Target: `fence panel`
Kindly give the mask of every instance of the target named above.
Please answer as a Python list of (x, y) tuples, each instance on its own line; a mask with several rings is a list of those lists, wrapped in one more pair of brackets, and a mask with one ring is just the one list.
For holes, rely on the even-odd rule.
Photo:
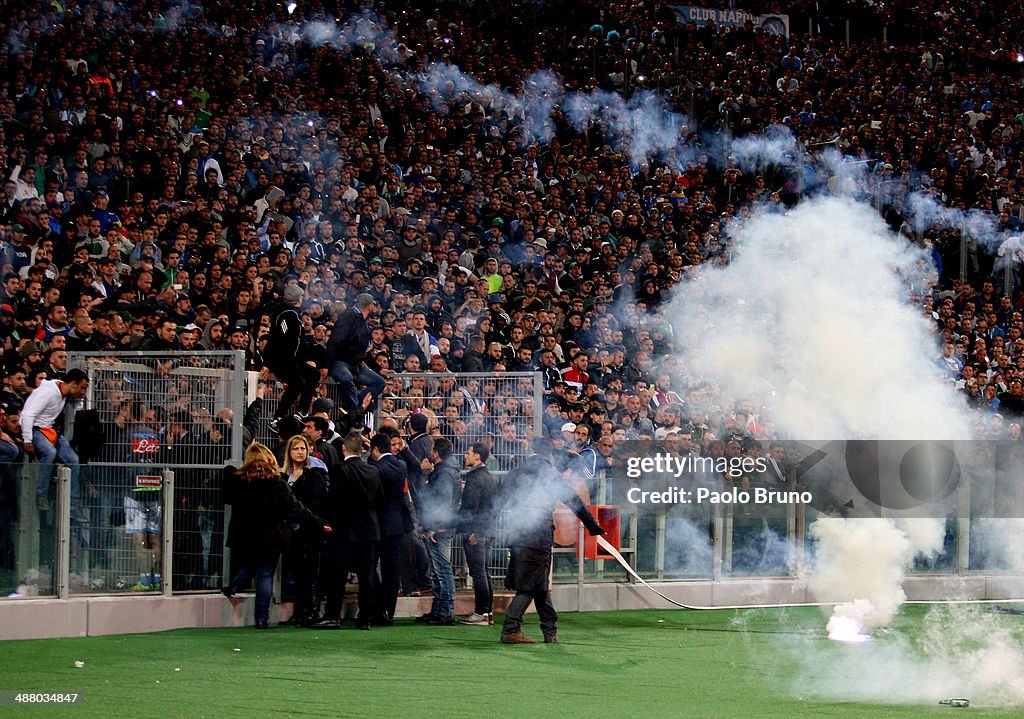
[(42, 508), (38, 505), (37, 492), (39, 465), (24, 463), (0, 463), (0, 597), (23, 598), (55, 595), (57, 575), (58, 523), (57, 503), (48, 497), (48, 507)]
[[(92, 459), (108, 465), (158, 464), (167, 467), (221, 467), (226, 462), (240, 462), (243, 447), (244, 389), (244, 356), (241, 352), (163, 353), (124, 352), (115, 354), (69, 353), (69, 368), (82, 368), (91, 377), (88, 395), (77, 410), (94, 410), (104, 438), (102, 446)], [(71, 413), (69, 433), (76, 424), (84, 432), (80, 412)]]
[(541, 435), (542, 386), (539, 373), (404, 373), (392, 375), (378, 400), (377, 418), (394, 418), (401, 425), (412, 413), (421, 412), (438, 419), (440, 433), (453, 441), (456, 453), (462, 454), (473, 442), (484, 442), (492, 454), (487, 466), (493, 471), (506, 472), (532, 453), (531, 439)]

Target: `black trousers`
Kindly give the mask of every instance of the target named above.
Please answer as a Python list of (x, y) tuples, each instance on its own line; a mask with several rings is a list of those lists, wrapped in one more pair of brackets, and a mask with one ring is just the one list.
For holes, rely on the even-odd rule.
[(306, 413), (310, 408), (313, 397), (320, 381), (320, 372), (317, 368), (304, 363), (274, 369), (275, 378), (287, 385), (280, 399), (277, 409), (274, 414), (275, 418), (281, 418), (289, 415), (296, 400), (299, 400), (298, 412)]
[(470, 544), (467, 538), (464, 542), (464, 547), (468, 568), (473, 581), (475, 600), (475, 614), (490, 614), (493, 610), (493, 588), (491, 576), (488, 567), (488, 561), (490, 554), (490, 539), (477, 535), (476, 544)]
[(532, 601), (535, 605), (540, 619), (540, 625), (544, 637), (552, 637), (557, 635), (557, 622), (558, 616), (553, 604), (549, 589), (542, 589), (531, 592), (518, 591), (507, 607), (502, 633), (506, 635), (521, 632), (523, 616)]
[(557, 636), (557, 615), (550, 594), (549, 574), (552, 560), (551, 549), (511, 546), (510, 551), (510, 562), (506, 585), (517, 592), (507, 608), (502, 633), (508, 635), (521, 631), (523, 615), (533, 601), (539, 616), (542, 633), (546, 637)]
[(405, 541), (405, 534), (383, 538), (378, 547), (380, 564), (380, 569), (378, 581), (375, 597), (377, 613), (390, 619), (394, 618), (400, 586), (400, 567), (403, 545)]
[(342, 614), (347, 576), (350, 571), (356, 573), (358, 580), (358, 604), (359, 608), (357, 620), (360, 624), (370, 624), (374, 615), (375, 598), (374, 593), (374, 574), (376, 554), (376, 542), (346, 540), (332, 537), (329, 541), (328, 554), (330, 564), (326, 578), (327, 594), (324, 617), (328, 619), (342, 619)]
[(298, 616), (307, 616), (314, 613), (320, 559), (321, 539), (317, 536), (309, 536), (303, 533), (295, 533), (291, 538), (283, 556), (283, 574), (286, 580), (283, 589), (283, 600), (295, 602), (294, 614)]
[(431, 574), (429, 558), (422, 539), (414, 532), (410, 532), (402, 536), (400, 563), (400, 579), (401, 587), (407, 594), (422, 588), (429, 588), (431, 584)]

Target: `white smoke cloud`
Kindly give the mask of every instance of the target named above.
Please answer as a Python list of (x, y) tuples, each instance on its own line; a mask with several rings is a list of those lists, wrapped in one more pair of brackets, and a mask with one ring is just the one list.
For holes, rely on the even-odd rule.
[[(769, 407), (775, 423), (791, 437), (827, 440), (961, 440), (970, 438), (968, 411), (933, 365), (937, 351), (931, 325), (908, 300), (910, 288), (923, 289), (932, 270), (927, 253), (891, 231), (871, 206), (841, 189), (857, 186), (858, 169), (828, 188), (846, 198), (822, 193), (785, 213), (761, 210), (733, 231), (737, 257), (724, 268), (701, 268), (699, 276), (682, 286), (665, 314), (675, 320), (675, 335), (693, 337), (679, 352), (686, 374), (715, 381), (724, 397), (748, 399)], [(819, 518), (809, 528), (814, 554), (804, 578), (817, 601), (836, 602), (828, 632), (855, 640), (875, 633), (875, 639), (856, 647), (801, 645), (802, 681), (793, 691), (836, 698), (883, 702), (933, 701), (963, 695), (975, 702), (1015, 704), (1024, 701), (1024, 684), (1018, 680), (1024, 656), (1008, 633), (996, 631), (986, 615), (932, 612), (923, 624), (926, 641), (916, 644), (889, 627), (906, 600), (902, 583), (916, 556), (941, 553), (946, 532), (944, 519)], [(878, 444), (878, 467), (893, 465), (892, 445)], [(700, 333), (687, 335), (688, 317), (708, 317)], [(765, 143), (752, 143), (745, 156), (759, 158), (772, 149)], [(995, 530), (984, 545), (993, 553), (1001, 533)], [(972, 230), (982, 236), (988, 229), (973, 217)], [(864, 499), (857, 496), (851, 514), (861, 510)], [(838, 493), (836, 507), (851, 496)], [(1001, 558), (1011, 566), (1016, 557)]]
[(853, 701), (932, 705), (949, 698), (968, 698), (973, 706), (1016, 706), (1024, 703), (1024, 657), (1019, 648), (1019, 640), (1004, 617), (987, 613), (976, 607), (934, 607), (923, 619), (919, 637), (893, 631), (854, 647), (829, 643), (825, 646), (804, 642), (798, 649), (801, 667), (794, 682), (793, 692), (801, 696)]
[(809, 532), (818, 545), (813, 564), (806, 581), (817, 601), (840, 602), (834, 609), (833, 619), (838, 617), (854, 621), (858, 629), (872, 629), (888, 625), (906, 599), (902, 586), (906, 570), (918, 553), (931, 557), (942, 549), (943, 524), (935, 520), (924, 519), (902, 520), (863, 518), (850, 519), (823, 517), (812, 523)]
[[(738, 228), (734, 238), (741, 252), (728, 267), (703, 269), (701, 277), (682, 287), (667, 315), (685, 319), (706, 311), (711, 321), (692, 345), (681, 349), (688, 372), (717, 381), (726, 397), (775, 394), (773, 410), (777, 423), (795, 437), (812, 439), (865, 438), (877, 439), (968, 438), (968, 425), (958, 400), (939, 377), (932, 361), (934, 341), (920, 311), (906, 303), (907, 287), (929, 269), (925, 254), (893, 234), (869, 205), (822, 196), (802, 203), (786, 214), (761, 212)], [(676, 336), (686, 334), (686, 319), (675, 321)]]
[(570, 93), (561, 107), (567, 120), (578, 131), (583, 132), (596, 125), (600, 125), (609, 140), (626, 151), (634, 162), (642, 162), (651, 158), (665, 158), (674, 153), (681, 144), (681, 129), (689, 124), (685, 117), (670, 110), (661, 96), (649, 91), (636, 92), (628, 100), (618, 93), (601, 90), (594, 90), (588, 93)]
[(802, 150), (799, 146), (793, 133), (786, 126), (770, 126), (763, 135), (749, 135), (738, 138), (732, 142), (731, 152), (736, 159), (738, 167), (745, 172), (763, 172), (771, 165), (782, 165), (793, 162)]

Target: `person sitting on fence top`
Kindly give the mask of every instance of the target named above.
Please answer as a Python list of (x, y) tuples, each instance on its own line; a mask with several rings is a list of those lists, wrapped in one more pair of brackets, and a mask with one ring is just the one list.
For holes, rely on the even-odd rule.
[[(344, 412), (355, 413), (369, 406), (384, 389), (385, 380), (365, 363), (371, 335), (366, 322), (377, 302), (369, 293), (361, 293), (354, 299), (352, 307), (341, 315), (336, 322), (328, 344), (328, 356), (331, 362), (329, 375), (341, 385), (343, 408)], [(362, 408), (359, 407), (357, 384), (366, 387), (369, 392)]]
[(66, 465), (71, 469), (71, 518), (83, 524), (90, 522), (80, 503), (79, 459), (67, 439), (55, 426), (62, 416), (67, 398), (77, 400), (85, 398), (89, 383), (88, 375), (82, 370), (77, 368), (69, 371), (64, 380), (46, 380), (30, 394), (22, 411), (21, 422), (23, 446), (26, 453), (36, 456), (41, 464), (36, 490), (37, 510), (49, 511), (49, 488), (55, 471), (54, 460)]

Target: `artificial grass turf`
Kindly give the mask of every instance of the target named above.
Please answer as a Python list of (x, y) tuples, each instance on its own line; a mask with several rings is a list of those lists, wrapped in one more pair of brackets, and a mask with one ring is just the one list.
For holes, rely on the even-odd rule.
[[(754, 718), (825, 717), (860, 718), (937, 716), (960, 711), (923, 702), (905, 705), (867, 704), (800, 696), (793, 687), (802, 651), (824, 652), (838, 659), (859, 648), (825, 641), (822, 614), (814, 609), (790, 610), (696, 611), (673, 610), (564, 614), (560, 617), (560, 644), (509, 646), (498, 643), (500, 626), (426, 627), (402, 620), (395, 626), (362, 633), (349, 624), (338, 632), (273, 627), (264, 633), (251, 628), (183, 630), (143, 635), (10, 642), (0, 643), (0, 690), (80, 692), (85, 696), (82, 706), (0, 708), (0, 716), (115, 717), (471, 717), (475, 719), (499, 717), (750, 717)], [(909, 606), (895, 624), (897, 631), (913, 634), (924, 610)], [(1020, 717), (1020, 708), (998, 709), (971, 706), (971, 717)], [(1024, 617), (1001, 617), (996, 620), (1015, 630)], [(535, 615), (530, 615), (525, 629), (539, 639)]]

